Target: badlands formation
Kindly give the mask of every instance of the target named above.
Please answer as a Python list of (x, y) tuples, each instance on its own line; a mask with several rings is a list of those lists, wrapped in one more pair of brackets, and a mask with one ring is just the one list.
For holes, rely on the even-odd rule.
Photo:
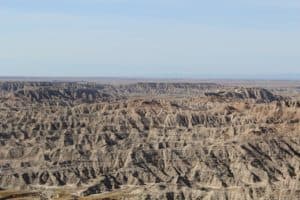
[(119, 85), (77, 82), (1, 82), (0, 87), (0, 199), (143, 199), (147, 200), (158, 199), (176, 200), (190, 199), (219, 200), (300, 199), (300, 112), (299, 87), (266, 88), (250, 86), (244, 87), (211, 83), (134, 83)]

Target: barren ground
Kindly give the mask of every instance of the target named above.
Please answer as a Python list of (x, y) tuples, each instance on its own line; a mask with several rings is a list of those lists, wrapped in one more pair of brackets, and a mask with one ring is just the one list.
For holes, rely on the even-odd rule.
[(300, 85), (296, 82), (240, 82), (236, 81), (194, 82), (152, 82), (117, 84), (82, 82), (41, 82), (7, 81), (0, 83), (0, 199), (173, 199), (300, 199)]

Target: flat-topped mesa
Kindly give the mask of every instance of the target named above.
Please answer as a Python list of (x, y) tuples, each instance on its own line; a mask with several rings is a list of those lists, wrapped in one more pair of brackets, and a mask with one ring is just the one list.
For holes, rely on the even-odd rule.
[(70, 87), (78, 85), (77, 83), (73, 83), (57, 82), (28, 82), (16, 81), (12, 81), (10, 82), (0, 82), (0, 89), (1, 91), (10, 92), (14, 92), (20, 90), (32, 88), (37, 88), (54, 87)]
[(178, 83), (166, 82), (141, 82), (137, 83), (119, 86), (118, 89), (123, 93), (136, 93), (143, 94), (147, 93), (166, 94), (179, 94), (184, 93), (185, 95), (189, 92), (196, 93), (202, 93), (206, 90), (213, 89), (218, 89), (222, 87), (221, 85), (214, 83), (205, 82), (199, 83), (188, 83), (182, 82)]
[(24, 97), (33, 102), (49, 101), (56, 100), (74, 101), (78, 100), (86, 102), (93, 102), (99, 100), (106, 100), (113, 99), (115, 96), (112, 94), (96, 90), (97, 89), (83, 88), (75, 89), (68, 88), (70, 89), (59, 89), (41, 88), (37, 88), (39, 89), (19, 90), (13, 93), (17, 97)]
[(225, 99), (223, 98), (232, 99), (252, 99), (257, 101), (258, 102), (269, 102), (282, 100), (285, 98), (284, 97), (277, 95), (274, 94), (268, 90), (263, 88), (236, 88), (236, 89), (228, 91), (211, 92), (205, 93), (206, 96), (211, 97), (215, 97)]
[(180, 83), (174, 83), (162, 82), (158, 83), (152, 82), (142, 82), (124, 85), (112, 85), (96, 83), (86, 83), (64, 82), (0, 82), (0, 92), (6, 94), (8, 93), (20, 98), (24, 97), (30, 101), (37, 102), (51, 100), (81, 100), (87, 102), (92, 102), (112, 99), (126, 96), (151, 94), (162, 95), (179, 95), (183, 96), (198, 95), (203, 95), (204, 92), (208, 90), (214, 90), (219, 89), (223, 86), (215, 83)]
[(27, 100), (31, 102), (38, 102), (65, 101), (70, 102), (74, 101), (87, 102), (106, 101), (119, 98), (119, 96), (112, 87), (111, 85), (97, 84), (90, 83), (86, 84), (70, 82), (2, 82), (0, 85), (0, 92), (10, 98), (15, 97), (21, 99)]
[(127, 85), (125, 85), (125, 88), (133, 88), (156, 89), (166, 89), (170, 88), (187, 89), (187, 88), (192, 89), (201, 89), (216, 88), (221, 86), (221, 85), (214, 83), (205, 82), (201, 83), (187, 83), (183, 82), (181, 83), (177, 83), (169, 82), (171, 83), (165, 82), (167, 83), (161, 82), (157, 82), (159, 83), (153, 82), (138, 82), (138, 83)]

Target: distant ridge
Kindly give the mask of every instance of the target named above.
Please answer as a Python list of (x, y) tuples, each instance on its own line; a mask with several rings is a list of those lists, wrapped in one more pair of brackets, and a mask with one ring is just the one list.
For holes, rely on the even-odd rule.
[(249, 81), (253, 80), (262, 81), (300, 81), (300, 74), (260, 74), (256, 75), (238, 74), (205, 74), (199, 75), (167, 75), (163, 76), (159, 75), (155, 76), (131, 76), (133, 77), (127, 76), (81, 76), (83, 77), (75, 76), (0, 76), (0, 81), (34, 81), (32, 82), (39, 81), (64, 81), (77, 82), (81, 81), (94, 82), (109, 82), (109, 83), (117, 81), (126, 82), (133, 82), (164, 81), (168, 82), (171, 81), (182, 82), (180, 81), (188, 82), (186, 81), (193, 82), (198, 82), (210, 80), (244, 80)]

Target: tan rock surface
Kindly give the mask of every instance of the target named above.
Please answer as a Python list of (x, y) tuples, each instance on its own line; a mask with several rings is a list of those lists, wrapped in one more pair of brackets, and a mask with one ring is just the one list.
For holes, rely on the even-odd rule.
[(262, 199), (300, 199), (300, 103), (294, 98), (286, 96), (282, 97), (279, 91), (276, 95), (266, 89), (226, 87), (217, 84), (207, 83), (143, 83), (115, 86), (109, 85), (74, 83), (37, 83), (5, 82), (0, 84), (1, 91), (0, 106), (0, 181), (0, 198), (12, 198), (13, 193), (19, 190), (18, 197), (44, 199), (70, 199), (74, 198), (89, 199)]

